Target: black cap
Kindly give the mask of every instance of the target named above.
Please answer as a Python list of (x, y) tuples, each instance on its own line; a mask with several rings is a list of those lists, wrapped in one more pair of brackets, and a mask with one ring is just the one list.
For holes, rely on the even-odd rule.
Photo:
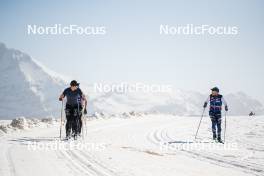
[(76, 80), (72, 80), (70, 83), (71, 86), (79, 86), (79, 84)]
[(219, 88), (217, 87), (215, 87), (210, 90), (214, 91), (219, 92)]

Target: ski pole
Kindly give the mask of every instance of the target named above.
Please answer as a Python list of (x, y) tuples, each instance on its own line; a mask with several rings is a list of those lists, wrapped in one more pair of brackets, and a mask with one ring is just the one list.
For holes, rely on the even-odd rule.
[[(84, 117), (82, 114), (81, 119), (81, 125), (82, 123), (81, 129), (82, 137), (84, 140), (84, 131), (83, 133), (84, 120), (83, 119)], [(83, 112), (81, 113), (83, 114)]]
[(84, 116), (85, 129), (85, 136), (87, 136), (87, 126), (86, 122), (87, 116)]
[(227, 111), (225, 111), (225, 122), (224, 126), (225, 124), (224, 135), (224, 141), (225, 143), (226, 130), (226, 119)]
[(62, 125), (63, 111), (63, 104), (64, 104), (62, 99), (61, 113), (60, 126), (60, 140), (62, 136)]
[(76, 133), (78, 133), (74, 135), (77, 135), (79, 133), (80, 129), (80, 120), (79, 107), (79, 98), (77, 98), (77, 116), (78, 114), (76, 121), (76, 125), (77, 128), (76, 131), (77, 129)]
[(197, 136), (201, 123), (203, 116), (204, 116), (205, 108), (204, 108), (201, 116), (197, 130), (195, 136), (195, 141), (197, 137)]
[(78, 133), (80, 130), (83, 139), (84, 139), (83, 130), (83, 118), (84, 117), (80, 116), (80, 109), (79, 105), (81, 104), (78, 104), (82, 102), (81, 101), (80, 96), (78, 99), (77, 97), (77, 101), (78, 105), (77, 103), (78, 110), (78, 114), (77, 112), (78, 118), (77, 117), (78, 120), (77, 127), (78, 131), (77, 129)]

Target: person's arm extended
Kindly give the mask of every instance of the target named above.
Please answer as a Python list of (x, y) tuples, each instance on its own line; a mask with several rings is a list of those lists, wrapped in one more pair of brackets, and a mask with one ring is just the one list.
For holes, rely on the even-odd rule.
[(66, 92), (66, 88), (59, 97), (59, 101), (61, 101), (65, 98)]
[(85, 95), (83, 94), (82, 93), (82, 98), (84, 102), (84, 114), (87, 114), (87, 99)]
[(85, 103), (84, 107), (86, 110), (87, 106), (87, 99), (85, 95), (83, 93), (82, 98), (84, 101), (84, 105)]
[(62, 93), (59, 97), (59, 101), (62, 101), (64, 99), (65, 95)]
[(209, 101), (210, 100), (210, 96), (208, 96), (208, 97), (204, 103), (203, 107), (206, 108)]
[(221, 98), (223, 103), (225, 107), (225, 111), (228, 111), (228, 107), (227, 103), (224, 98), (223, 96), (222, 98)]

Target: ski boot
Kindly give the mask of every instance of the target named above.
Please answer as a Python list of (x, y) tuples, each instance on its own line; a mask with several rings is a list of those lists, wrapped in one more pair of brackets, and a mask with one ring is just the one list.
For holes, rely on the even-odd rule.
[(81, 133), (79, 131), (77, 135), (79, 136), (77, 137), (81, 137)]
[(70, 140), (71, 138), (71, 136), (70, 131), (67, 131), (66, 135), (65, 140)]
[(213, 133), (213, 140), (216, 141), (216, 133)]
[(74, 140), (77, 140), (78, 136), (79, 135), (75, 134), (73, 136)]
[(222, 143), (224, 143), (221, 138), (221, 137), (218, 136), (217, 141), (217, 142)]

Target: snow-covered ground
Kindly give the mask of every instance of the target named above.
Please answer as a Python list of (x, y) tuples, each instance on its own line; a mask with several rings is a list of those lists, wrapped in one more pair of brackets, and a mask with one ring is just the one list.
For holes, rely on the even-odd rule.
[[(82, 139), (75, 141), (58, 141), (59, 131), (59, 122), (49, 123), (54, 125), (37, 125), (32, 128), (8, 132), (3, 134), (0, 139), (0, 175), (6, 176), (17, 175), (21, 176), (52, 175), (104, 175), (111, 176), (115, 175), (128, 176), (151, 176), (200, 175), (233, 175), (264, 175), (264, 116), (258, 116), (253, 117), (243, 116), (227, 116), (226, 144), (215, 143), (211, 141), (210, 121), (208, 117), (204, 117), (198, 136), (198, 140), (194, 141), (194, 135), (199, 121), (199, 117), (188, 117), (157, 114), (155, 115), (149, 115), (135, 116), (128, 118), (115, 118), (91, 120), (86, 120), (85, 134)], [(7, 121), (1, 123), (6, 125)]]

